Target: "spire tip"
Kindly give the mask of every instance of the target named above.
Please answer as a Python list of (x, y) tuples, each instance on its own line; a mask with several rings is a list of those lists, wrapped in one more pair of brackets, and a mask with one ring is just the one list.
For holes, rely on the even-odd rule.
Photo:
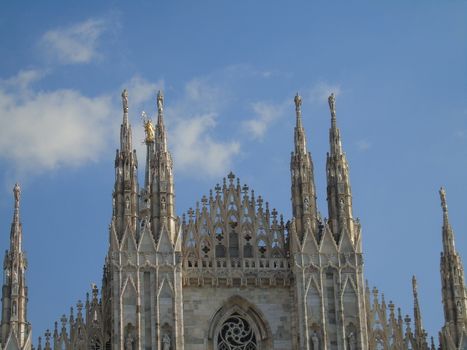
[(128, 93), (126, 89), (125, 88), (122, 92), (121, 96), (122, 98), (122, 104), (124, 113), (127, 113), (128, 111)]
[(417, 282), (416, 277), (414, 274), (412, 277), (412, 286), (414, 295), (418, 294), (417, 293)]
[(158, 90), (157, 97), (157, 105), (159, 114), (161, 114), (163, 111), (164, 98), (162, 90)]
[(335, 95), (336, 94), (332, 93), (331, 94), (328, 98), (328, 102), (332, 116), (334, 117), (335, 115)]
[(447, 213), (447, 205), (446, 196), (446, 192), (444, 187), (441, 187), (439, 191), (441, 201), (441, 205), (443, 209), (443, 212)]
[(19, 206), (20, 199), (21, 193), (21, 189), (18, 183), (15, 183), (15, 185), (13, 189), (14, 196), (15, 200), (15, 208), (18, 208)]
[(297, 111), (300, 110), (302, 103), (302, 98), (299, 94), (298, 92), (297, 92), (294, 98), (294, 100), (295, 106)]

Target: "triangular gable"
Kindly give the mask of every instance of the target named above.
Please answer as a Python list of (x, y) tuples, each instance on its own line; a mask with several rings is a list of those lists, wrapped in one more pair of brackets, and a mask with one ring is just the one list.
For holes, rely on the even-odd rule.
[(338, 248), (335, 241), (332, 233), (330, 229), (329, 225), (326, 224), (324, 229), (324, 233), (320, 243), (320, 253), (331, 254), (337, 254), (338, 250)]
[(123, 298), (125, 296), (130, 297), (134, 295), (135, 299), (137, 295), (137, 291), (136, 286), (133, 280), (133, 278), (130, 274), (130, 276), (128, 276), (123, 285), (122, 292), (122, 296)]
[(349, 292), (353, 293), (356, 297), (357, 293), (357, 288), (355, 283), (352, 277), (350, 276), (346, 276), (345, 282), (344, 282), (341, 294), (341, 296)]
[(309, 222), (307, 222), (305, 230), (305, 232), (302, 244), (302, 250), (304, 253), (311, 254), (315, 254), (319, 252), (319, 249), (318, 244), (315, 238), (315, 236), (311, 228), (311, 226)]
[(119, 242), (119, 241), (115, 226), (115, 222), (113, 219), (109, 227), (109, 233), (110, 249), (113, 251), (118, 251), (120, 247)]
[(133, 231), (130, 225), (130, 223), (128, 223), (126, 227), (125, 232), (122, 238), (121, 249), (122, 250), (128, 252), (128, 253), (137, 251), (137, 244), (135, 238), (133, 234)]
[(174, 294), (174, 289), (172, 284), (169, 280), (168, 276), (165, 276), (162, 281), (160, 285), (160, 287), (158, 291), (158, 296), (161, 297), (172, 297)]
[(302, 251), (302, 246), (298, 237), (296, 229), (296, 222), (294, 217), (291, 222), (289, 227), (290, 229), (289, 233), (290, 233), (291, 250), (293, 253)]
[(167, 228), (167, 225), (164, 223), (162, 226), (159, 240), (157, 246), (157, 252), (164, 253), (173, 253), (174, 250), (172, 244), (170, 237), (170, 234)]
[(181, 252), (182, 250), (183, 238), (183, 234), (182, 225), (179, 224), (180, 220), (177, 220), (178, 232), (175, 238), (175, 242), (174, 249), (176, 252)]
[(146, 222), (146, 224), (142, 231), (138, 246), (138, 252), (151, 253), (155, 252), (157, 248), (153, 237), (149, 223)]
[(339, 251), (342, 252), (350, 252), (354, 253), (355, 251), (353, 243), (349, 232), (345, 226), (341, 232), (341, 235), (339, 243)]
[(314, 275), (310, 275), (308, 280), (307, 282), (305, 295), (309, 293), (309, 289), (311, 288), (315, 289), (317, 293), (321, 296), (321, 289), (319, 283)]
[(20, 346), (16, 333), (17, 332), (13, 329), (9, 334), (7, 338), (6, 344), (4, 348), (4, 350), (21, 350)]

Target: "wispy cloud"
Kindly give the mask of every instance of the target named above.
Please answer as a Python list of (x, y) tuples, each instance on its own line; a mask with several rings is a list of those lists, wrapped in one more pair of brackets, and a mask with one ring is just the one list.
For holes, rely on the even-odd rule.
[(132, 108), (140, 108), (142, 104), (151, 100), (152, 98), (154, 106), (156, 105), (156, 100), (157, 90), (164, 90), (164, 80), (159, 80), (155, 82), (150, 82), (138, 75), (134, 75), (128, 82), (124, 84), (123, 88), (127, 89), (131, 94), (131, 100)]
[(309, 92), (308, 96), (311, 102), (326, 102), (331, 93), (334, 93), (336, 97), (341, 93), (341, 90), (340, 85), (327, 83), (328, 82), (320, 82), (316, 84), (309, 90)]
[(48, 57), (52, 60), (64, 64), (77, 64), (88, 63), (101, 57), (98, 48), (101, 36), (108, 28), (109, 22), (103, 19), (88, 19), (88, 20), (66, 27), (53, 29), (46, 32), (38, 42)]
[(459, 129), (454, 132), (455, 137), (462, 139), (464, 139), (466, 136), (466, 130)]
[(372, 145), (371, 144), (368, 140), (364, 139), (357, 141), (356, 145), (358, 150), (363, 152), (368, 150), (370, 149)]
[(276, 121), (286, 114), (287, 108), (290, 104), (286, 101), (279, 104), (275, 104), (262, 101), (260, 102), (256, 102), (251, 105), (254, 115), (254, 117), (243, 122), (243, 128), (252, 138), (257, 139), (262, 139), (264, 136), (268, 128)]
[(64, 89), (36, 92), (29, 85), (42, 74), (36, 71), (23, 71), (13, 77), (0, 82), (0, 122), (2, 126), (0, 130), (0, 157), (12, 162), (17, 172), (37, 173), (63, 166), (78, 166), (98, 158), (107, 145), (109, 129), (115, 128), (115, 119), (111, 118), (113, 107), (109, 96), (88, 97), (75, 90)]

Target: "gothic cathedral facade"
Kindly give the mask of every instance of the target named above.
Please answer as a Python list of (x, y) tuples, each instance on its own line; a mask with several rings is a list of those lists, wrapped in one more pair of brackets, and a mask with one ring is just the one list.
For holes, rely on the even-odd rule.
[[(144, 184), (138, 184), (138, 160), (132, 145), (132, 132), (128, 114), (128, 96), (125, 90), (122, 94), (123, 112), (119, 148), (116, 153), (112, 216), (109, 231), (109, 247), (105, 262), (101, 290), (94, 286), (84, 303), (78, 302), (74, 313), (62, 317), (37, 345), (37, 350), (110, 350), (290, 350), (436, 350), (434, 339), (429, 340), (423, 328), (415, 277), (413, 281), (414, 311), (413, 318), (401, 314), (391, 302), (387, 303), (375, 287), (371, 292), (365, 281), (363, 271), (362, 235), (359, 220), (354, 217), (348, 164), (337, 125), (334, 94), (329, 97), (331, 124), (329, 135), (330, 147), (326, 163), (328, 218), (322, 219), (317, 209), (313, 162), (307, 144), (301, 113), (301, 96), (295, 96), (296, 125), (294, 132), (294, 148), (290, 161), (292, 218), (286, 219), (231, 172), (182, 217), (176, 215), (173, 166), (164, 123), (164, 100), (161, 91), (157, 96), (157, 122), (145, 119), (146, 151)], [(33, 350), (30, 324), (27, 319), (26, 259), (22, 247), (22, 231), (20, 219), (20, 189), (17, 184), (14, 189), (15, 205), (10, 237), (11, 244), (5, 255), (0, 342), (0, 350)], [(439, 334), (439, 350), (467, 350), (467, 298), (462, 261), (455, 248), (453, 231), (449, 223), (445, 191), (441, 188), (440, 193), (443, 213), (441, 275), (445, 324)]]

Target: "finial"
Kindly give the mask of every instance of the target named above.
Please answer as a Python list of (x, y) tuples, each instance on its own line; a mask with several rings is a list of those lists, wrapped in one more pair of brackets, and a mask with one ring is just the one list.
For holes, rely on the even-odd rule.
[(14, 196), (15, 200), (15, 207), (16, 209), (19, 208), (19, 205), (21, 193), (21, 189), (18, 183), (16, 183), (13, 189)]
[(66, 327), (67, 321), (68, 321), (66, 316), (67, 315), (63, 314), (60, 320), (62, 325), (62, 329), (65, 329)]
[(93, 297), (94, 300), (97, 300), (98, 294), (98, 288), (96, 284), (94, 283), (91, 284), (91, 285)]
[(335, 95), (334, 93), (330, 93), (332, 94), (328, 97), (328, 101), (332, 117), (335, 118)]
[(302, 100), (302, 99), (298, 92), (297, 92), (294, 98), (294, 100), (297, 113), (298, 112), (301, 110)]
[(159, 90), (157, 94), (157, 101), (158, 113), (161, 114), (162, 114), (163, 110), (164, 98), (163, 94), (161, 90)]
[(78, 315), (80, 315), (82, 311), (84, 305), (83, 304), (81, 300), (78, 300), (77, 304), (76, 305), (78, 311)]
[(146, 136), (145, 141), (147, 143), (151, 143), (155, 141), (155, 129), (151, 119), (148, 117), (145, 111), (142, 111), (141, 116), (143, 123), (145, 131)]
[(441, 201), (441, 205), (444, 213), (447, 213), (447, 205), (446, 196), (446, 192), (444, 187), (441, 187), (439, 191)]
[[(296, 127), (300, 129), (302, 128), (301, 111), (302, 100), (301, 96), (297, 93), (294, 98), (296, 114)], [(304, 142), (305, 140), (303, 136), (301, 138), (300, 135), (298, 141), (297, 139), (297, 135), (294, 137), (296, 137), (295, 142), (299, 141), (301, 143), (303, 143), (303, 148), (304, 146)]]
[(230, 185), (231, 184), (233, 184), (233, 180), (235, 179), (235, 175), (231, 170), (227, 177), (229, 178)]
[(126, 113), (128, 112), (128, 93), (126, 89), (124, 89), (121, 95), (122, 99), (123, 110), (125, 114)]
[(206, 196), (204, 194), (201, 200), (203, 209), (204, 208), (205, 208), (208, 202), (208, 200)]
[(51, 335), (51, 333), (49, 329), (47, 329), (45, 333), (44, 333), (46, 341), (46, 344), (49, 343)]

